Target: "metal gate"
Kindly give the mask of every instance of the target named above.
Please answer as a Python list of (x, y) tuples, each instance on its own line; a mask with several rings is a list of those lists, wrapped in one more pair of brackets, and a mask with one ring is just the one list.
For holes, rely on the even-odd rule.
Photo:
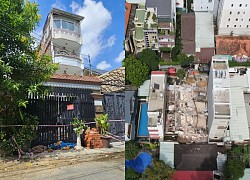
[(46, 145), (56, 142), (60, 140), (70, 142), (76, 142), (76, 137), (71, 124), (70, 124), (75, 116), (88, 122), (94, 121), (95, 113), (94, 101), (91, 97), (92, 90), (88, 89), (67, 88), (61, 87), (54, 87), (49, 95), (43, 97), (39, 97), (34, 95), (29, 95), (29, 104), (27, 108), (28, 113), (38, 116), (40, 120), (39, 125), (37, 129), (37, 138), (33, 141), (33, 145), (41, 144)]
[(104, 112), (107, 113), (110, 121), (111, 126), (110, 127), (110, 133), (111, 133), (117, 136), (121, 139), (124, 139), (125, 131), (125, 93), (106, 93), (108, 94), (104, 94), (103, 103), (104, 108)]

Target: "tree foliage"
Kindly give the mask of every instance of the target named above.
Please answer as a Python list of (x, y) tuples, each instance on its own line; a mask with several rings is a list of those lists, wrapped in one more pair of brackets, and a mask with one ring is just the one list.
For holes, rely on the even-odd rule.
[(244, 176), (245, 164), (241, 160), (235, 159), (228, 159), (224, 168), (224, 174), (223, 172), (224, 176), (223, 179), (228, 180), (237, 180), (242, 177)]
[(138, 60), (132, 55), (126, 57), (124, 62), (125, 68), (125, 72), (126, 80), (130, 82), (132, 86), (138, 87), (143, 84), (143, 82), (149, 78), (149, 71), (147, 65)]
[(141, 175), (142, 174), (137, 173), (137, 172), (130, 168), (129, 168), (125, 170), (125, 179), (128, 180), (136, 180), (140, 179)]
[(187, 72), (183, 69), (181, 68), (177, 70), (176, 75), (178, 77), (181, 79), (183, 79), (185, 77), (186, 73)]
[(38, 122), (37, 118), (25, 113), (24, 110), (28, 102), (27, 95), (29, 93), (40, 93), (44, 92), (44, 88), (42, 86), (42, 82), (48, 80), (57, 67), (57, 66), (52, 63), (52, 57), (45, 55), (40, 55), (35, 47), (35, 40), (31, 35), (31, 34), (41, 17), (38, 13), (38, 8), (37, 4), (22, 0), (0, 0), (0, 125), (9, 125), (18, 124), (27, 126), (7, 128), (0, 130), (0, 145), (8, 145), (7, 141), (13, 134), (21, 145), (27, 141), (31, 141), (34, 137), (33, 131), (35, 126), (28, 126), (31, 124), (37, 124)]
[(249, 167), (249, 145), (245, 146), (246, 145), (233, 145), (231, 149), (227, 153), (227, 161), (224, 168), (224, 173), (223, 171), (224, 176), (223, 179), (230, 180), (238, 180), (238, 179), (243, 177), (244, 175), (244, 171), (246, 167)]
[(127, 143), (126, 141), (125, 148), (125, 159), (127, 160), (131, 160), (135, 158), (141, 150), (141, 148), (137, 142), (133, 141), (128, 141)]
[(152, 166), (153, 167), (148, 167), (142, 175), (142, 179), (153, 180), (168, 180), (172, 179), (172, 177), (174, 173), (175, 172), (173, 168), (172, 168), (168, 165), (166, 165), (164, 161), (156, 159), (153, 159)]
[(145, 49), (139, 54), (138, 58), (141, 62), (145, 63), (149, 68), (150, 71), (158, 70), (158, 66), (160, 59), (159, 61), (159, 57), (156, 53), (156, 52), (150, 49)]

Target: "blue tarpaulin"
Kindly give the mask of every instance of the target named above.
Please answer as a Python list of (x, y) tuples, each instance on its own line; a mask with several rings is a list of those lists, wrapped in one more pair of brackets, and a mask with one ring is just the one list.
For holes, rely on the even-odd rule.
[(126, 168), (130, 168), (139, 173), (143, 173), (147, 167), (153, 165), (151, 164), (152, 162), (152, 156), (148, 153), (144, 152), (140, 152), (134, 160), (125, 160), (125, 166)]
[(56, 150), (61, 149), (68, 146), (71, 148), (74, 148), (76, 145), (76, 143), (66, 143), (62, 141), (60, 143), (56, 143), (49, 145), (48, 146), (49, 149), (53, 149)]

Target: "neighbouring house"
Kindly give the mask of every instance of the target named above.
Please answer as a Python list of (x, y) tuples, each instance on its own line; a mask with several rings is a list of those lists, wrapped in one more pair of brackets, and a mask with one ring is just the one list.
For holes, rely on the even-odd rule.
[(181, 37), (183, 48), (183, 52), (188, 55), (195, 55), (195, 14), (193, 13), (182, 13), (181, 18)]
[(164, 31), (166, 31), (168, 35), (169, 33), (170, 32), (174, 32), (175, 28), (174, 26), (176, 19), (176, 4), (175, 0), (147, 0), (146, 3), (146, 8), (154, 8), (156, 9), (156, 13), (158, 25), (158, 29)]
[(215, 144), (174, 144), (174, 165), (176, 172), (181, 171), (217, 171), (218, 169), (217, 165), (217, 161), (218, 153), (226, 154), (226, 148), (222, 146), (218, 146)]
[(249, 132), (250, 104), (249, 106), (250, 98), (250, 68), (228, 68), (228, 59), (225, 57), (221, 57), (215, 56), (214, 58), (213, 56), (210, 72), (209, 84), (208, 89), (208, 118), (209, 138), (209, 142), (213, 143), (220, 142), (229, 142), (234, 141), (235, 143), (242, 142), (249, 139)]
[(216, 43), (216, 53), (219, 54), (227, 54), (232, 56), (233, 58), (233, 60), (240, 62), (244, 62), (248, 60), (250, 56), (250, 37), (248, 36), (217, 36), (215, 37)]
[(249, 27), (250, 29), (250, 4), (249, 0), (242, 0), (238, 1), (232, 0), (226, 0), (228, 1), (222, 0), (224, 1), (219, 1), (218, 6), (217, 15), (217, 19), (218, 35), (222, 35), (241, 36), (249, 36), (250, 34)]
[(213, 12), (214, 8), (214, 4), (216, 0), (193, 0), (193, 4), (194, 8), (193, 10), (196, 12), (205, 12), (209, 11)]
[(144, 31), (145, 17), (145, 4), (139, 4), (138, 8), (136, 9), (136, 13), (134, 19), (134, 26), (133, 37), (135, 48), (135, 52), (136, 54), (140, 52), (142, 52), (142, 50), (146, 48), (145, 45), (144, 34), (143, 29)]
[(133, 40), (133, 35), (134, 25), (133, 21), (135, 16), (136, 9), (138, 5), (139, 4), (133, 4), (126, 2), (125, 5), (125, 37), (125, 41), (124, 46), (126, 51), (133, 53), (135, 52), (135, 46)]
[(149, 135), (150, 139), (157, 139), (161, 141), (163, 141), (164, 137), (165, 123), (165, 99), (166, 85), (167, 77), (166, 72), (162, 71), (152, 71), (151, 74), (150, 90), (148, 100), (148, 127)]
[(43, 35), (40, 44), (41, 49), (40, 53), (45, 53), (51, 55), (53, 59), (54, 63), (59, 63), (59, 68), (56, 73), (57, 74), (79, 75), (83, 75), (84, 64), (83, 60), (80, 55), (81, 48), (82, 44), (82, 37), (81, 33), (80, 24), (84, 17), (54, 8), (53, 8), (49, 14), (46, 20), (43, 30)]
[(167, 34), (165, 35), (159, 35), (158, 37), (159, 41), (158, 39), (159, 44), (159, 48), (162, 47), (166, 47), (173, 48), (175, 45), (175, 35), (171, 35)]
[(213, 17), (213, 13), (211, 12), (195, 12), (195, 43), (196, 49), (195, 51), (196, 55), (196, 59), (197, 63), (204, 63), (209, 64), (212, 58), (212, 57), (215, 53), (214, 33)]
[(145, 20), (144, 31), (143, 29), (145, 41), (146, 47), (151, 49), (154, 50), (159, 50), (158, 37), (157, 23), (156, 14), (157, 12), (155, 8), (150, 7), (146, 7), (146, 9), (145, 16), (146, 14)]
[(101, 81), (101, 91), (102, 93), (119, 92), (123, 92), (125, 89), (125, 67), (121, 67), (116, 69), (115, 69), (109, 72), (107, 72), (99, 76), (99, 77)]

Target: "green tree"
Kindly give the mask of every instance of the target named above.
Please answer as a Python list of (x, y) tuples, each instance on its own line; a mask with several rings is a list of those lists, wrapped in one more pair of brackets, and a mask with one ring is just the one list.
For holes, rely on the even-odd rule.
[(135, 158), (141, 150), (141, 148), (137, 142), (133, 141), (129, 141), (125, 143), (125, 159), (127, 160), (131, 160)]
[(146, 64), (149, 68), (150, 71), (153, 71), (158, 69), (159, 59), (158, 53), (157, 55), (156, 52), (150, 49), (144, 49), (139, 55), (138, 59), (142, 62)]
[(130, 82), (132, 86), (138, 87), (143, 84), (143, 82), (149, 78), (149, 70), (146, 64), (143, 63), (135, 58), (135, 56), (131, 55), (126, 58), (125, 59), (124, 63), (125, 67), (125, 72), (126, 80)]
[(136, 180), (140, 179), (141, 175), (141, 174), (138, 173), (133, 170), (134, 169), (129, 168), (125, 170), (125, 179), (128, 180)]
[(166, 165), (164, 161), (156, 159), (153, 159), (152, 166), (153, 167), (148, 167), (142, 175), (142, 179), (149, 180), (168, 180), (172, 179), (172, 177), (174, 173), (175, 172), (173, 168), (172, 168), (168, 165)]
[(183, 69), (181, 68), (177, 70), (176, 75), (178, 77), (181, 79), (183, 79), (185, 77), (186, 73), (187, 72)]
[(223, 179), (228, 180), (238, 180), (244, 176), (245, 164), (241, 160), (235, 159), (231, 159), (229, 158), (226, 163), (224, 169), (224, 173), (223, 171), (224, 176)]
[(27, 95), (29, 93), (37, 93), (37, 94), (45, 92), (42, 82), (48, 80), (58, 67), (52, 63), (52, 57), (45, 55), (40, 55), (37, 48), (35, 50), (35, 40), (31, 35), (31, 34), (41, 17), (38, 13), (38, 4), (22, 0), (0, 0), (0, 124), (9, 125), (17, 124), (26, 126), (18, 127), (4, 128), (0, 130), (0, 146), (4, 147), (8, 146), (7, 140), (13, 135), (17, 138), (16, 139), (20, 146), (24, 145), (26, 141), (31, 141), (34, 137), (34, 126), (29, 126), (32, 124), (34, 125), (38, 123), (37, 118), (23, 112), (24, 111), (28, 102)]

